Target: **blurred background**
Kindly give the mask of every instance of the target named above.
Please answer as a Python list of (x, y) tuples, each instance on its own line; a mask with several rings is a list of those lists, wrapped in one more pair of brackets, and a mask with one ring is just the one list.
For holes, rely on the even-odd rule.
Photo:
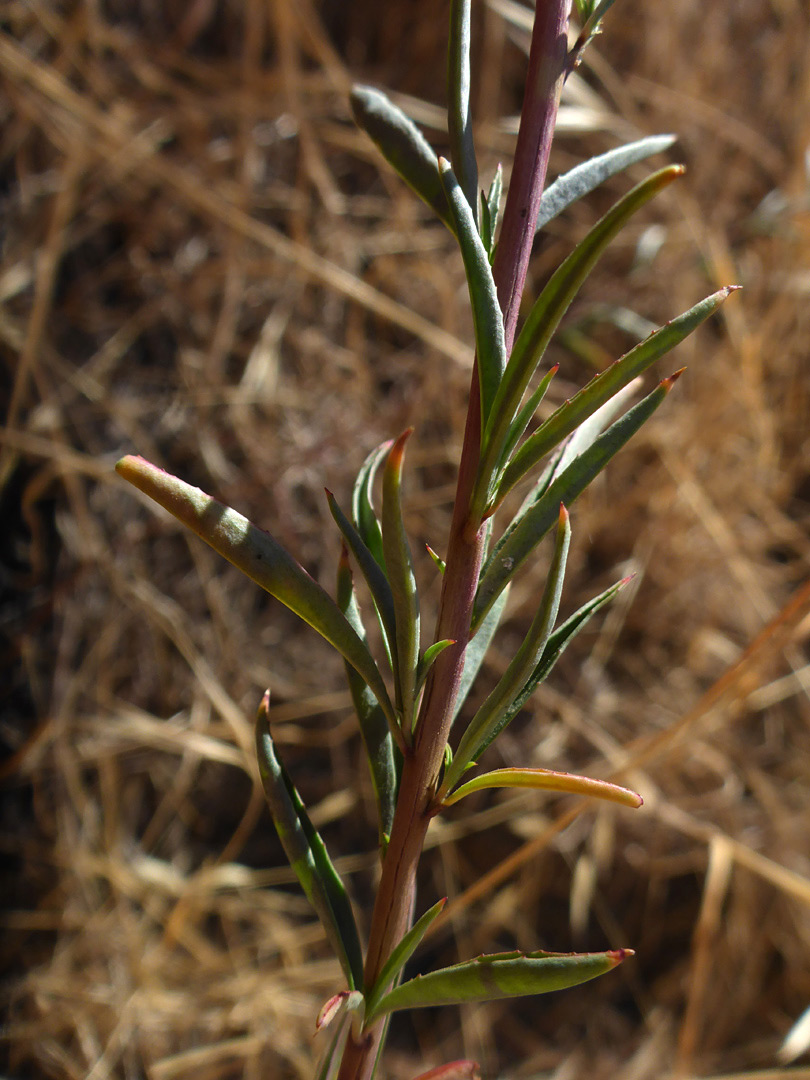
[[(372, 795), (340, 662), (308, 629), (114, 476), (117, 457), (137, 451), (267, 526), (327, 588), (332, 588), (339, 546), (322, 491), (327, 484), (345, 505), (355, 472), (371, 448), (413, 423), (404, 507), (414, 546), (444, 550), (471, 368), (471, 330), (461, 263), (451, 240), (352, 126), (345, 93), (354, 79), (386, 87), (442, 150), (447, 4), (429, 0), (169, 0), (7, 1), (0, 6), (1, 150), (0, 375), (5, 421), (0, 438), (0, 735), (3, 747), (3, 1071), (10, 1079), (301, 1080), (313, 1076), (315, 1013), (340, 984), (339, 970), (285, 861), (255, 782), (250, 725), (263, 689), (271, 687), (275, 738), (367, 924), (377, 859)], [(636, 217), (590, 278), (548, 355), (562, 366), (549, 395), (553, 406), (650, 330), (725, 283), (745, 286), (656, 373), (689, 367), (664, 407), (575, 507), (564, 615), (621, 576), (635, 573), (634, 585), (578, 639), (488, 759), (623, 776), (646, 797), (640, 812), (533, 795), (482, 793), (436, 822), (422, 868), (420, 911), (447, 894), (449, 915), (412, 970), (499, 949), (635, 947), (636, 956), (603, 980), (553, 996), (397, 1017), (382, 1077), (400, 1080), (461, 1055), (479, 1059), (486, 1078), (810, 1077), (810, 341), (809, 12), (803, 0), (619, 2), (567, 89), (550, 174), (646, 133), (676, 132), (677, 146), (652, 164), (683, 160), (688, 174)], [(473, 92), (483, 183), (511, 156), (525, 70), (526, 7), (477, 0)], [(618, 195), (650, 170), (646, 164), (609, 183), (551, 223), (536, 249), (527, 297)], [(547, 552), (518, 583), (477, 695), (503, 671), (535, 610)], [(439, 591), (429, 559), (416, 568), (429, 611)]]

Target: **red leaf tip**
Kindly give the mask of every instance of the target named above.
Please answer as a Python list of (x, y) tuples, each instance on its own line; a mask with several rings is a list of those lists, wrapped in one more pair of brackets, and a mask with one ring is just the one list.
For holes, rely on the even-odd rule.
[(675, 383), (679, 379), (686, 369), (686, 367), (682, 367), (667, 378), (663, 379), (660, 385), (668, 392), (671, 390)]
[(634, 956), (635, 952), (633, 949), (623, 948), (613, 950), (609, 950), (606, 955), (609, 956), (615, 967), (627, 958)]

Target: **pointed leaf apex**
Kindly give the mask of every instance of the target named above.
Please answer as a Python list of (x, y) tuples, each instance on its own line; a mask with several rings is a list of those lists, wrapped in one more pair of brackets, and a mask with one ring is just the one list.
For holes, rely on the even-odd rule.
[(635, 572), (628, 575), (619, 581), (618, 586), (619, 590), (627, 586), (637, 575)]
[(258, 714), (260, 718), (268, 718), (270, 699), (270, 690), (269, 688), (264, 691), (259, 707)]
[(349, 991), (341, 991), (326, 1001), (320, 1010), (316, 1019), (316, 1032), (329, 1025), (349, 995)]
[(388, 465), (394, 468), (398, 471), (401, 467), (406, 443), (414, 431), (414, 427), (409, 427), (393, 442), (388, 454)]
[(560, 503), (559, 522), (560, 526), (563, 528), (568, 521), (570, 517), (569, 511), (568, 511), (563, 502)]
[(606, 952), (606, 956), (611, 960), (613, 967), (617, 966), (627, 958), (634, 956), (636, 952), (632, 949), (626, 948), (613, 949)]
[(687, 367), (682, 367), (667, 378), (663, 379), (660, 384), (667, 394), (685, 371)]

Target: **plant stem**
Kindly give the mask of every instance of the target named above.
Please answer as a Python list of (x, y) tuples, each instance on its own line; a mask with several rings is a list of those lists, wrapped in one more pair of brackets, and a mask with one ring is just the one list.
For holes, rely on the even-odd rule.
[(493, 270), (504, 314), (507, 354), (512, 346), (531, 251), (564, 77), (567, 47), (567, 28), (572, 0), (537, 0), (526, 85), (513, 166)]
[[(418, 720), (414, 745), (405, 755), (398, 801), (373, 913), (365, 969), (365, 985), (371, 986), (391, 952), (410, 927), (413, 916), (417, 869), (431, 814), (431, 805), (443, 759), (462, 672), (486, 532), (481, 522), (468, 520), (480, 453), (480, 405), (477, 365), (473, 376), (435, 640), (450, 639), (456, 641), (438, 657), (429, 675)], [(555, 123), (566, 54), (566, 30), (571, 0), (539, 0), (534, 25), (526, 88), (514, 165), (493, 272), (505, 318), (507, 351), (513, 341)], [(385, 1022), (380, 1020), (357, 1041), (349, 1033), (338, 1080), (372, 1080)]]

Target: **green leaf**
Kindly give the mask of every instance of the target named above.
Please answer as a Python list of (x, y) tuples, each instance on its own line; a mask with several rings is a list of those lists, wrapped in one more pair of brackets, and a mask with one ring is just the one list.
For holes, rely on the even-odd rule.
[(130, 455), (120, 460), (115, 467), (119, 474), (167, 510), (220, 554), (320, 633), (361, 675), (393, 723), (395, 714), (382, 677), (370, 652), (329, 595), (289, 554), (271, 535), (250, 522), (245, 517), (205, 493), (138, 457)]
[(446, 563), (434, 550), (429, 544), (426, 544), (426, 549), (431, 558), (442, 575), (445, 573), (446, 567)]
[(644, 372), (657, 360), (672, 350), (718, 309), (727, 297), (737, 287), (725, 287), (700, 302), (683, 314), (664, 325), (599, 374), (551, 415), (522, 445), (504, 471), (498, 490), (498, 502), (551, 450), (576, 429), (619, 391)]
[(447, 97), (448, 103), (448, 129), (452, 166), (478, 226), (478, 170), (473, 138), (470, 104), (470, 18), (471, 0), (451, 0), (448, 57)]
[(564, 506), (558, 506), (558, 527), (554, 553), (539, 609), (521, 645), (502, 677), (476, 713), (463, 735), (442, 781), (439, 796), (440, 800), (444, 792), (451, 791), (471, 762), (475, 761), (504, 726), (503, 717), (531, 675), (542, 655), (553, 629), (558, 613), (571, 534), (569, 516)]
[(419, 602), (410, 549), (401, 511), (401, 485), (405, 445), (413, 429), (408, 429), (395, 442), (387, 456), (383, 476), (382, 527), (383, 546), (396, 619), (395, 673), (398, 677), (398, 697), (397, 704), (402, 716), (402, 726), (406, 741), (410, 739), (415, 718), (416, 686), (419, 653), (420, 623)]
[(356, 85), (350, 93), (350, 104), (355, 122), (374, 142), (388, 162), (411, 188), (437, 215), (454, 232), (454, 225), (439, 176), (436, 153), (411, 119), (383, 93), (369, 86)]
[(579, 164), (555, 180), (544, 192), (541, 199), (536, 226), (537, 232), (565, 210), (569, 205), (585, 196), (609, 178), (627, 169), (632, 165), (669, 148), (677, 140), (675, 135), (663, 134), (649, 137), (615, 148)]
[(491, 264), (494, 258), (496, 244), (495, 237), (500, 217), (500, 210), (503, 185), (503, 177), (502, 166), (499, 164), (494, 175), (487, 195), (481, 194), (481, 236)]
[(600, 220), (554, 273), (532, 308), (514, 346), (489, 414), (483, 442), (482, 463), (472, 505), (477, 512), (489, 503), (498, 482), (497, 465), (503, 458), (503, 451), (513, 419), (518, 411), (524, 394), (553, 334), (579, 289), (609, 244), (637, 211), (655, 195), (684, 172), (683, 166), (670, 166), (650, 176), (626, 195)]
[(509, 586), (507, 585), (497, 598), (482, 621), (474, 636), (468, 644), (465, 652), (464, 665), (453, 712), (453, 723), (458, 715), (474, 683), (501, 619), (508, 598)]
[(419, 661), (417, 672), (416, 688), (418, 692), (423, 686), (431, 667), (439, 655), (449, 646), (455, 644), (455, 639), (443, 639), (427, 648)]
[(514, 700), (502, 718), (504, 726), (509, 723), (518, 714), (538, 685), (547, 678), (557, 661), (567, 646), (586, 624), (594, 614), (615, 597), (618, 593), (632, 578), (626, 578), (611, 586), (579, 609), (552, 633), (536, 667), (520, 693)]
[(352, 519), (363, 541), (384, 571), (385, 567), (380, 524), (373, 507), (372, 492), (376, 472), (393, 444), (393, 440), (388, 440), (376, 448), (368, 455), (359, 472), (354, 486), (352, 500)]
[(277, 832), (290, 864), (317, 914), (342, 967), (350, 989), (363, 988), (363, 958), (352, 908), (344, 886), (331, 861), (321, 838), (313, 826), (302, 801), (276, 752), (270, 733), (268, 715), (269, 692), (265, 692), (257, 717), (256, 740), (260, 775)]
[(568, 773), (536, 768), (503, 768), (480, 775), (463, 784), (442, 800), (442, 805), (449, 806), (475, 791), (491, 788), (527, 788), (560, 792), (598, 798), (634, 808), (640, 807), (643, 802), (641, 796), (630, 790), (609, 782)]
[(482, 425), (487, 422), (506, 366), (506, 355), (503, 320), (488, 254), (479, 235), (471, 209), (448, 162), (439, 158), (440, 175), (455, 224), (466, 275), (472, 310), (481, 396)]
[(328, 1044), (324, 1051), (318, 1065), (315, 1080), (336, 1080), (338, 1070), (340, 1066), (344, 1048), (350, 1028), (350, 1020), (348, 1016), (343, 1016), (342, 1021), (334, 1031)]
[(385, 572), (350, 521), (346, 517), (331, 492), (327, 488), (326, 493), (330, 511), (351, 553), (354, 557), (369, 587), (378, 615), (390, 660), (396, 647), (396, 619), (393, 593)]
[[(346, 676), (370, 767), (378, 810), (380, 850), (384, 856), (391, 831), (398, 790), (397, 772), (392, 735), (399, 735), (399, 729), (391, 731), (386, 717), (374, 696), (352, 666), (346, 663)], [(358, 634), (365, 640), (365, 632), (357, 606), (347, 552), (344, 547), (338, 566), (337, 597), (338, 605)]]
[(557, 476), (537, 501), (526, 510), (504, 543), (495, 551), (479, 582), (472, 622), (474, 627), (479, 623), (503, 588), (519, 569), (540, 541), (554, 525), (560, 503), (570, 506), (614, 456), (644, 424), (661, 404), (682, 372), (678, 372), (660, 383), (657, 388), (615, 422)]
[(612, 969), (632, 954), (631, 950), (619, 949), (601, 953), (577, 954), (560, 954), (541, 952), (491, 954), (419, 976), (392, 989), (365, 1018), (367, 1026), (382, 1015), (401, 1009), (485, 1001), (544, 993), (584, 983)]
[(417, 949), (429, 928), (445, 907), (447, 900), (446, 896), (433, 905), (414, 925), (394, 948), (389, 958), (383, 966), (374, 985), (367, 994), (366, 1005), (367, 1014), (371, 1013), (387, 989), (397, 977), (407, 962)]
[(543, 399), (553, 378), (558, 372), (559, 364), (555, 364), (542, 379), (537, 388), (530, 396), (518, 413), (510, 427), (503, 450), (501, 463), (503, 466), (507, 462)]

